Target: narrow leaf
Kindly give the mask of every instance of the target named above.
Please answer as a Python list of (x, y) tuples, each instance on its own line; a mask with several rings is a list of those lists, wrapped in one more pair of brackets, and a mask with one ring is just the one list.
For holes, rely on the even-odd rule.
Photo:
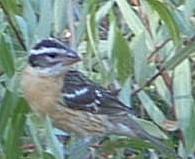
[(18, 12), (18, 5), (16, 0), (1, 0), (0, 3), (2, 3), (3, 7), (8, 11), (9, 11), (9, 14), (14, 14)]
[[(188, 130), (190, 126), (194, 124), (192, 119), (193, 105), (192, 106), (193, 102), (191, 91), (191, 78), (190, 65), (189, 60), (185, 59), (181, 64), (176, 67), (174, 71), (173, 88), (174, 96), (175, 110), (177, 118), (179, 122), (180, 126), (181, 129), (184, 134), (185, 139), (185, 143), (188, 150), (191, 149), (192, 146), (195, 142), (195, 136), (193, 131), (193, 134), (189, 134)], [(192, 141), (192, 137), (193, 135), (193, 139)]]
[[(23, 18), (25, 19), (23, 19), (18, 22), (20, 27), (20, 29), (23, 33), (27, 48), (28, 46), (29, 48), (29, 44), (33, 41), (34, 31), (35, 30), (37, 25), (37, 21), (36, 12), (33, 7), (29, 0), (25, 1), (23, 1)], [(29, 34), (28, 35), (28, 36), (25, 35)]]
[(56, 159), (61, 159), (65, 158), (63, 156), (63, 148), (64, 148), (62, 143), (60, 143), (60, 142), (57, 138), (53, 132), (54, 132), (54, 130), (52, 126), (51, 121), (49, 117), (46, 118), (45, 126), (47, 134), (46, 134), (48, 138), (47, 137), (48, 141), (49, 145), (50, 145), (50, 149), (51, 153), (55, 156)]
[(11, 41), (7, 36), (8, 35), (2, 34), (0, 34), (0, 65), (8, 76), (11, 77), (14, 73), (14, 62), (13, 49), (11, 45), (12, 42)]
[(118, 5), (121, 12), (123, 16), (123, 17), (130, 28), (135, 34), (142, 32), (146, 29), (145, 28), (143, 24), (136, 14), (127, 2), (126, 0), (115, 0), (117, 4)]
[(36, 39), (40, 39), (50, 36), (52, 20), (53, 20), (53, 13), (52, 0), (43, 0), (41, 1), (40, 2), (40, 15), (39, 22), (35, 31), (35, 33)]
[[(19, 98), (15, 97), (17, 96), (7, 90), (2, 101), (0, 108), (0, 134), (4, 134), (3, 133), (6, 127), (6, 123), (7, 123), (9, 118), (13, 115), (18, 99)], [(1, 135), (0, 137), (2, 137)]]
[(35, 143), (38, 154), (42, 157), (43, 155), (43, 148), (42, 148), (38, 134), (38, 130), (37, 126), (33, 120), (33, 119), (31, 115), (28, 115), (27, 118), (27, 122), (26, 122), (30, 132), (30, 134), (32, 137), (34, 143)]
[(148, 77), (150, 77), (154, 72), (154, 68), (150, 67), (148, 63), (148, 56), (150, 53), (150, 52), (146, 44), (146, 39), (145, 33), (141, 32), (143, 33), (138, 34), (133, 40), (131, 47), (133, 52), (134, 58), (134, 68), (135, 78), (136, 82), (140, 84), (140, 85), (144, 83)]
[(64, 30), (66, 25), (68, 24), (67, 9), (68, 9), (67, 6), (67, 1), (55, 0), (54, 3), (54, 28), (55, 34), (59, 34), (60, 33)]
[(98, 23), (99, 22), (108, 14), (114, 3), (114, 2), (115, 1), (111, 0), (107, 2), (103, 5), (102, 6), (96, 13), (96, 22)]
[(128, 43), (124, 37), (123, 36), (121, 32), (117, 31), (116, 32), (114, 46), (113, 53), (116, 58), (117, 78), (121, 81), (122, 85), (132, 73), (133, 67), (133, 60), (132, 53), (129, 47)]
[(21, 32), (22, 33), (25, 44), (25, 45), (28, 49), (30, 46), (30, 42), (31, 42), (30, 39), (31, 39), (32, 41), (33, 38), (28, 38), (30, 37), (29, 34), (28, 30), (29, 32), (29, 26), (28, 28), (29, 25), (28, 26), (26, 22), (22, 17), (18, 16), (15, 16), (15, 19), (17, 23), (19, 28), (20, 28)]
[(152, 122), (150, 121), (139, 118), (135, 118), (135, 119), (147, 132), (151, 135), (160, 139), (168, 139), (167, 135), (156, 125)]
[(179, 28), (173, 17), (173, 16), (170, 11), (165, 4), (157, 0), (147, 0), (147, 1), (150, 5), (159, 15), (165, 23), (166, 24), (175, 43), (178, 44), (180, 41), (180, 33)]
[(160, 126), (163, 127), (163, 124), (166, 120), (166, 118), (162, 111), (157, 107), (152, 99), (143, 91), (142, 91), (138, 93), (138, 96), (143, 105), (146, 110), (148, 114), (152, 119), (152, 120)]
[(159, 94), (163, 99), (164, 100), (165, 100), (168, 105), (171, 106), (172, 106), (171, 101), (171, 94), (164, 81), (160, 75), (154, 82), (157, 90)]
[(189, 55), (195, 52), (195, 42), (190, 43), (192, 44), (185, 46), (187, 47), (181, 48), (180, 47), (180, 51), (179, 49), (174, 56), (165, 63), (165, 68), (170, 70), (174, 68), (184, 60), (188, 57), (189, 57)]
[(21, 135), (23, 135), (24, 131), (25, 124), (26, 114), (28, 111), (28, 105), (26, 101), (22, 98), (20, 98), (17, 103), (13, 116), (11, 117), (11, 121), (7, 131), (6, 134), (5, 141), (6, 139), (5, 145), (5, 149), (7, 157), (8, 158), (20, 159), (22, 154), (20, 147), (21, 147)]

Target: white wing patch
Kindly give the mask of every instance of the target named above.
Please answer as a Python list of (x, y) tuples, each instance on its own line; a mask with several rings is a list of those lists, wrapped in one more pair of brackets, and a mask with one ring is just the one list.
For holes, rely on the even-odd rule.
[(76, 96), (76, 94), (71, 93), (67, 94), (69, 93), (63, 93), (63, 97), (64, 96), (67, 98), (72, 99), (70, 98), (75, 98)]
[(88, 90), (88, 88), (82, 88), (84, 89), (76, 90), (75, 89), (75, 94), (78, 96), (85, 94)]
[(80, 96), (88, 92), (88, 88), (84, 88), (82, 89), (73, 91), (75, 92), (73, 93), (63, 93), (63, 97), (64, 96), (67, 98), (71, 98), (69, 99), (74, 98), (76, 98), (74, 97)]
[(102, 103), (98, 100), (96, 99), (95, 98), (95, 103), (99, 105), (100, 104)]
[(102, 93), (98, 90), (95, 90), (96, 95), (99, 97), (103, 97)]

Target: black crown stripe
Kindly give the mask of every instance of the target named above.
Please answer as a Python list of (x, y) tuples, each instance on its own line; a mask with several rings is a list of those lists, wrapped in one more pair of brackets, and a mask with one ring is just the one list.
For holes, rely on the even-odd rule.
[(35, 50), (36, 50), (40, 49), (44, 47), (51, 48), (66, 49), (68, 48), (64, 45), (58, 42), (57, 40), (46, 39), (44, 40), (43, 40), (35, 45), (33, 48)]

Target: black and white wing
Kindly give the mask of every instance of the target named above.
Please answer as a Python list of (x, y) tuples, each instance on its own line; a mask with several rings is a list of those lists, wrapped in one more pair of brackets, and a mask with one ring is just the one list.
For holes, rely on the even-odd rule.
[(117, 97), (112, 95), (112, 93), (108, 90), (100, 86), (94, 82), (90, 80), (80, 72), (76, 71), (69, 71), (66, 75), (64, 81), (64, 86), (62, 91), (63, 93), (63, 102), (69, 107), (73, 109), (88, 111), (92, 113), (103, 114), (115, 114), (128, 113), (126, 112), (132, 113), (132, 109), (128, 107), (123, 104), (123, 103), (119, 101)]

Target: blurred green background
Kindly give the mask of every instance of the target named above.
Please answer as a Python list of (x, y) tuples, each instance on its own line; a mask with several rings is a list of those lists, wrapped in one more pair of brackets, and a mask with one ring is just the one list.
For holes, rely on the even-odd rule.
[(71, 140), (66, 142), (65, 146), (57, 139), (55, 133), (63, 135), (63, 133), (53, 128), (50, 119), (46, 121), (41, 121), (30, 111), (27, 103), (22, 97), (22, 91), (20, 87), (20, 79), (22, 70), (25, 66), (28, 54), (28, 50), (39, 40), (51, 36), (56, 37), (62, 40), (79, 53), (83, 58), (83, 62), (76, 67), (83, 72), (90, 78), (113, 91), (118, 93), (121, 100), (127, 105), (132, 107), (136, 112), (138, 116), (137, 120), (150, 134), (163, 139), (167, 139), (167, 143), (173, 149), (183, 158), (195, 158), (195, 106), (194, 102), (195, 94), (194, 88), (195, 66), (195, 1), (193, 0), (0, 0), (0, 159), (62, 159), (66, 157), (70, 159), (86, 159), (92, 157), (99, 159), (147, 158), (160, 158), (160, 155), (151, 149), (151, 145), (140, 141), (114, 136), (110, 136), (99, 148), (89, 151), (89, 143), (85, 140), (78, 139), (71, 134)]

